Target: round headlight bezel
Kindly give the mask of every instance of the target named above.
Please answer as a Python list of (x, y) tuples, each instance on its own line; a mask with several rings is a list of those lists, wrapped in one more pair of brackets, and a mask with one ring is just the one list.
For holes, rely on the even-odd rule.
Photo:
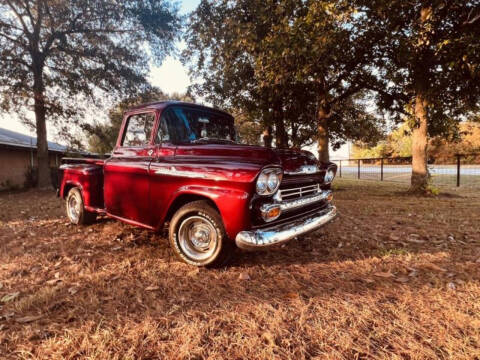
[[(256, 182), (256, 193), (261, 196), (268, 196), (272, 195), (276, 193), (280, 185), (283, 175), (283, 170), (279, 167), (270, 167), (262, 169), (258, 176)], [(276, 181), (270, 181), (276, 178)]]
[(324, 182), (326, 183), (330, 183), (334, 180), (335, 176), (335, 171), (331, 168), (329, 168), (325, 174), (324, 178)]

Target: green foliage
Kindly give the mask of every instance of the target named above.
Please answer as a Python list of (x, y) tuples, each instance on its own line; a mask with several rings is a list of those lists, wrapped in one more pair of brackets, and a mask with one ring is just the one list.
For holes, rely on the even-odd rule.
[(416, 124), (414, 113), (415, 96), (421, 93), (427, 102), (428, 131), (431, 136), (449, 136), (457, 130), (458, 123), (479, 106), (480, 82), (480, 41), (480, 9), (478, 1), (466, 1), (460, 0), (427, 2), (418, 0), (408, 2), (401, 0), (354, 0), (360, 11), (357, 16), (363, 28), (385, 35), (376, 43), (375, 50), (374, 64), (378, 70), (379, 79), (383, 79), (384, 83), (377, 89), (372, 85), (368, 86), (378, 92), (377, 103), (381, 109), (386, 109), (397, 122), (406, 121), (413, 128)]
[(378, 124), (382, 120), (367, 111), (361, 92), (365, 82), (376, 82), (369, 64), (369, 51), (376, 38), (365, 32), (359, 32), (352, 26), (356, 11), (345, 1), (329, 1), (301, 2), (289, 0), (259, 0), (215, 1), (203, 0), (191, 16), (185, 37), (188, 45), (184, 55), (193, 76), (200, 79), (191, 90), (213, 103), (237, 112), (260, 128), (270, 125), (276, 125), (278, 143), (280, 127), (285, 127), (289, 140), (289, 145), (297, 147), (312, 144), (318, 137), (317, 119), (319, 108), (324, 108), (328, 117), (328, 137), (337, 147), (346, 139), (377, 139), (381, 135)]
[(440, 189), (431, 184), (428, 184), (426, 188), (426, 192), (429, 194), (434, 196), (438, 196), (440, 193)]

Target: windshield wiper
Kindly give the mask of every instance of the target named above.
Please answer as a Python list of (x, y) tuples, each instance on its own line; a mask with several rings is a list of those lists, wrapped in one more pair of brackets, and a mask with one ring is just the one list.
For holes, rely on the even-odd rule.
[(226, 143), (235, 143), (235, 141), (227, 139), (211, 138), (207, 137), (203, 137), (191, 141), (191, 143), (209, 142)]

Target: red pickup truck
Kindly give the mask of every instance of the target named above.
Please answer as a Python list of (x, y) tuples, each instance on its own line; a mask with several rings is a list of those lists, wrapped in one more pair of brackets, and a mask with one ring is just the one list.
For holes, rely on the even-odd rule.
[(320, 227), (336, 217), (336, 208), (331, 204), (332, 196), (330, 186), (336, 172), (336, 165), (332, 163), (319, 163), (310, 152), (250, 146), (238, 143), (232, 116), (225, 112), (200, 105), (169, 101), (142, 105), (131, 109), (125, 113), (116, 145), (110, 158), (103, 160), (90, 158), (66, 159), (60, 168), (59, 196), (66, 200), (66, 214), (73, 224), (88, 224), (100, 214), (158, 232), (168, 227), (170, 244), (175, 254), (186, 263), (201, 266), (225, 264), (236, 246), (243, 249), (263, 248), (282, 243)]

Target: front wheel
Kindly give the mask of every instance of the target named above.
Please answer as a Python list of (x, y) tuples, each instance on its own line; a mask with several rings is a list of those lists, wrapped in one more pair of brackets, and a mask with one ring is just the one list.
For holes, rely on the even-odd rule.
[(84, 203), (82, 195), (79, 189), (75, 187), (75, 188), (70, 189), (66, 199), (66, 210), (67, 216), (71, 223), (78, 225), (86, 225), (91, 223), (95, 221), (96, 217), (96, 213), (88, 212), (84, 207)]
[(233, 247), (226, 234), (220, 214), (206, 201), (201, 200), (190, 203), (183, 206), (174, 214), (170, 223), (169, 232), (169, 238), (171, 246), (176, 256), (182, 261), (195, 266), (221, 266), (227, 263), (233, 251)]

